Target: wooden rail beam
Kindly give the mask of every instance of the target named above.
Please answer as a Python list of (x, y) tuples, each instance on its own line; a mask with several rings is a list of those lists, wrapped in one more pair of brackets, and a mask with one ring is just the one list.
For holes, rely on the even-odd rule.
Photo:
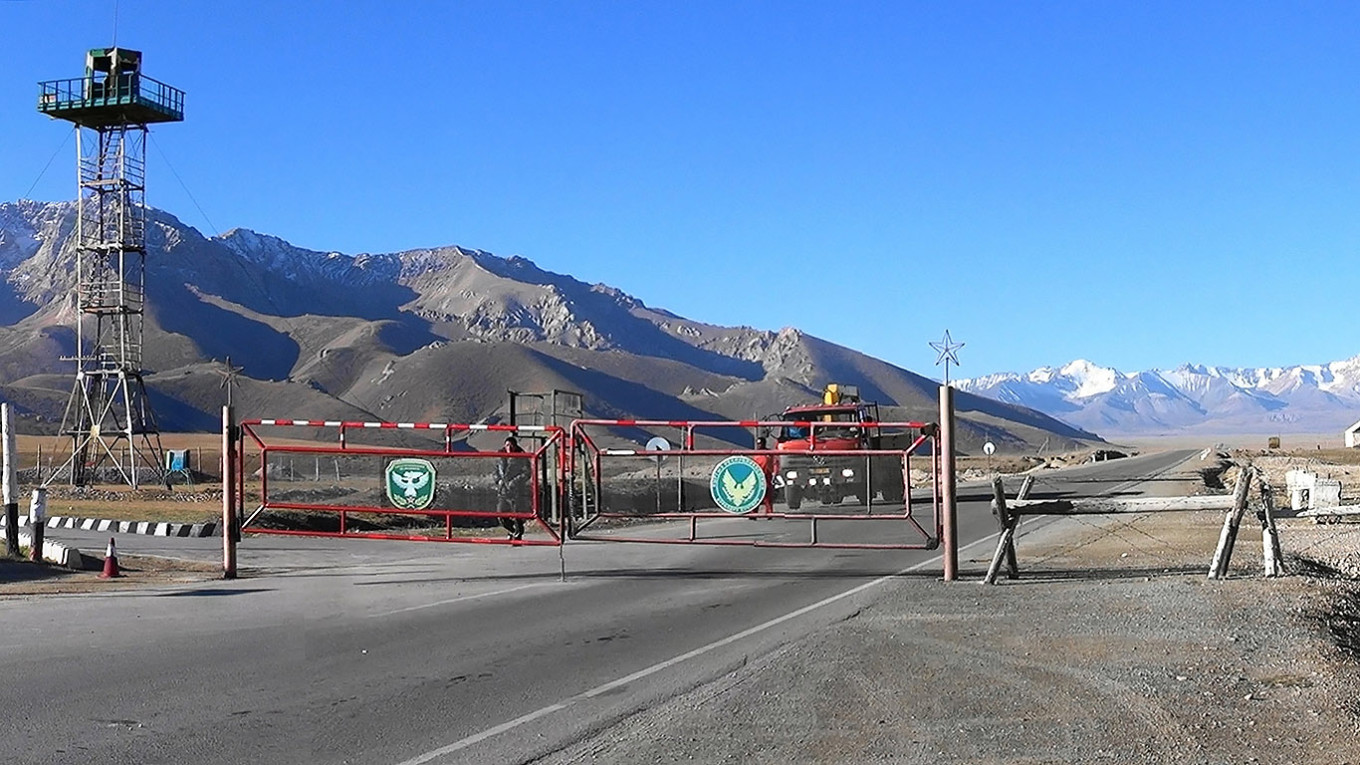
[(1204, 510), (1227, 510), (1234, 506), (1234, 497), (1227, 495), (1205, 495), (1201, 496), (1118, 498), (1110, 497), (1070, 500), (1012, 500), (1008, 506), (1010, 512), (1022, 515), (1068, 515), (1134, 513)]

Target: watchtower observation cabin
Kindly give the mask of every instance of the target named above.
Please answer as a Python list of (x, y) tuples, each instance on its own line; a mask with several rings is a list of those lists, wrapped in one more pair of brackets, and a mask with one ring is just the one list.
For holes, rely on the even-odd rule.
[(141, 74), (141, 52), (122, 48), (91, 49), (87, 54), (85, 76), (78, 78), (41, 82), (38, 110), (42, 113), (92, 129), (121, 126), (183, 121), (184, 92)]
[(115, 47), (92, 49), (87, 53), (84, 77), (39, 82), (38, 112), (76, 125), (78, 177), (76, 284), (77, 329), (76, 378), (60, 432), (73, 438), (69, 477), (72, 485), (86, 485), (105, 462), (116, 469), (120, 479), (135, 487), (139, 465), (162, 477), (164, 460), (155, 418), (149, 406), (143, 381), (142, 335), (145, 294), (145, 150), (149, 124), (183, 121), (184, 92), (142, 74), (142, 53)]

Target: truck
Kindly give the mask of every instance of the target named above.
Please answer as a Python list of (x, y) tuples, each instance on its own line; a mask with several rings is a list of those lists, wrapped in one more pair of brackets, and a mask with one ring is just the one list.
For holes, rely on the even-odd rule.
[(869, 504), (876, 495), (881, 495), (884, 502), (894, 504), (904, 502), (906, 479), (901, 461), (890, 456), (822, 455), (816, 452), (872, 450), (907, 450), (918, 435), (909, 431), (888, 432), (882, 427), (877, 403), (862, 401), (857, 386), (832, 383), (825, 386), (821, 403), (791, 406), (771, 419), (790, 423), (774, 429), (775, 449), (778, 453), (773, 483), (783, 486), (784, 500), (789, 510), (799, 510), (805, 498), (819, 500), (824, 504), (838, 504), (848, 497), (855, 497), (860, 504)]

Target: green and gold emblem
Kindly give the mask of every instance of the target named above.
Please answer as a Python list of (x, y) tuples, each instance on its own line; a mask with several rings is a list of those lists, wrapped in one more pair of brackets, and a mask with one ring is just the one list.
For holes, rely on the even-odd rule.
[(388, 463), (386, 470), (386, 493), (389, 500), (396, 508), (406, 510), (416, 510), (428, 508), (434, 499), (436, 470), (429, 460), (413, 458), (401, 458)]
[(713, 470), (710, 484), (711, 494), (718, 507), (727, 512), (735, 514), (745, 514), (758, 507), (764, 499), (767, 491), (767, 483), (765, 474), (758, 464), (751, 458), (743, 455), (735, 455), (722, 460)]

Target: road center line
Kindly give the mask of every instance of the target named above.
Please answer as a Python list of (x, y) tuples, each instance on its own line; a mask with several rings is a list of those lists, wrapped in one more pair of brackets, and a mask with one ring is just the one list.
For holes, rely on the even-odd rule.
[[(736, 642), (860, 593), (893, 579), (940, 562), (943, 556), (936, 556), (930, 559), (855, 587), (731, 635), (565, 699), (399, 763), (397, 765), (420, 765), (467, 748), (500, 734), (567, 708), (576, 703), (590, 699)], [(994, 540), (999, 536), (998, 532), (960, 547), (959, 552)]]
[(443, 600), (376, 613), (368, 615), (368, 618), (377, 618), (415, 611), (459, 602), (468, 601), (505, 594), (543, 585), (543, 583), (530, 583), (505, 589), (461, 596)]

